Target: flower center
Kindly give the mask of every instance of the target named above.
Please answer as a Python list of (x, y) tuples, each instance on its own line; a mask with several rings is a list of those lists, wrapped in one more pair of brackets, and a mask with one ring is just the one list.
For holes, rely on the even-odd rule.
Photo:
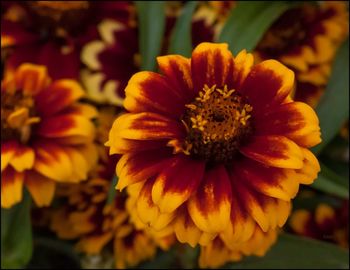
[(1, 91), (1, 140), (17, 139), (23, 143), (27, 143), (30, 138), (31, 132), (31, 125), (40, 122), (40, 117), (35, 117), (34, 104), (32, 97), (24, 95), (22, 91)]
[(233, 89), (229, 90), (225, 84), (223, 88), (217, 88), (215, 84), (210, 89), (206, 84), (203, 89), (192, 103), (186, 105), (187, 109), (182, 120), (188, 131), (185, 141), (185, 152), (199, 158), (214, 162), (226, 162), (232, 159), (237, 151), (239, 145), (245, 137), (251, 133), (251, 112), (253, 108), (248, 104), (244, 98)]
[(27, 5), (30, 11), (34, 13), (35, 16), (33, 17), (38, 28), (42, 33), (43, 36), (50, 35), (54, 34), (58, 36), (65, 36), (67, 32), (74, 33), (80, 30), (81, 32), (81, 25), (84, 24), (84, 20), (88, 18), (89, 2), (87, 1), (31, 1), (27, 3)]

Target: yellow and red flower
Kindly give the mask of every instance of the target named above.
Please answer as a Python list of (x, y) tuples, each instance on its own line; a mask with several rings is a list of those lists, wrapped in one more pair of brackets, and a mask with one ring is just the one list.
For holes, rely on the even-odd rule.
[(138, 41), (136, 28), (127, 25), (121, 22), (109, 19), (101, 22), (98, 27), (100, 39), (91, 41), (82, 48), (81, 59), (87, 68), (81, 71), (81, 79), (88, 92), (89, 98), (99, 103), (107, 103), (121, 105), (125, 96), (124, 90), (130, 77), (139, 70), (138, 51)]
[(90, 40), (97, 38), (97, 32), (96, 25), (103, 19), (110, 18), (114, 18), (127, 23), (131, 23), (133, 18), (133, 7), (131, 3), (126, 1), (100, 1), (96, 2), (82, 1), (2, 1), (1, 35), (1, 45), (2, 51), (5, 49), (10, 51), (6, 64), (6, 70), (12, 70), (24, 62), (29, 62), (47, 66), (50, 75), (53, 79), (68, 78), (78, 79), (80, 68), (80, 52), (83, 45)]
[[(158, 245), (153, 236), (141, 228), (135, 226), (131, 217), (127, 210), (127, 205), (128, 196), (124, 193), (117, 192), (111, 202), (108, 202), (108, 195), (114, 173), (115, 166), (118, 156), (108, 156), (106, 149), (103, 144), (107, 139), (109, 130), (118, 111), (111, 107), (102, 107), (96, 122), (97, 128), (97, 133), (96, 142), (99, 152), (99, 163), (90, 171), (88, 180), (77, 184), (69, 184), (61, 185), (57, 192), (57, 198), (64, 202), (62, 205), (53, 211), (50, 228), (62, 239), (78, 239), (76, 246), (77, 250), (88, 255), (94, 255), (99, 254), (112, 242), (113, 244), (115, 267), (120, 268), (137, 265), (141, 261), (152, 258), (155, 254)], [(156, 241), (163, 243), (160, 238)]]
[(340, 207), (336, 208), (324, 203), (319, 204), (314, 211), (309, 211), (305, 209), (298, 209), (293, 212), (289, 221), (289, 225), (294, 233), (305, 236), (325, 241), (335, 243), (344, 248), (349, 248), (349, 201), (345, 199)]
[(257, 46), (256, 51), (257, 58), (261, 60), (275, 58), (295, 71), (298, 84), (295, 94), (295, 99), (305, 102), (315, 107), (322, 95), (330, 75), (332, 62), (335, 54), (338, 48), (348, 35), (349, 27), (347, 6), (346, 2), (336, 1), (322, 1), (322, 4), (309, 3), (305, 3), (300, 6), (288, 10), (271, 26)]
[(23, 185), (27, 187), (35, 202), (39, 206), (48, 206), (53, 198), (56, 182), (76, 182), (86, 179), (89, 169), (96, 160), (97, 154), (93, 144), (95, 129), (91, 120), (97, 113), (93, 107), (77, 101), (84, 96), (84, 91), (76, 81), (67, 79), (52, 81), (48, 75), (46, 67), (29, 64), (23, 64), (13, 73), (9, 73), (2, 82), (1, 89), (1, 206), (7, 208), (21, 201)]
[(145, 71), (137, 73), (131, 78), (125, 90), (124, 107), (128, 112), (118, 117), (112, 127), (107, 144), (110, 148), (110, 154), (123, 154), (115, 169), (119, 178), (117, 189), (139, 185), (132, 194), (137, 197), (136, 210), (142, 222), (158, 230), (173, 228), (178, 240), (192, 245), (209, 243), (219, 234), (230, 242), (245, 242), (251, 237), (258, 225), (264, 233), (283, 226), (290, 212), (290, 200), (297, 194), (299, 185), (312, 183), (320, 169), (317, 158), (307, 149), (321, 142), (318, 118), (312, 108), (302, 102), (294, 102), (289, 95), (294, 85), (294, 73), (275, 60), (268, 60), (256, 65), (252, 55), (243, 50), (234, 58), (226, 44), (202, 43), (195, 48), (190, 59), (175, 54), (156, 58), (162, 74)]

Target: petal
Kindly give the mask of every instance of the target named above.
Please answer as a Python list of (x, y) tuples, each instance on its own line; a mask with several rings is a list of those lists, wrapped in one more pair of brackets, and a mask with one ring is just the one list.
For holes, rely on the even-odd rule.
[(35, 103), (36, 108), (41, 115), (46, 117), (53, 114), (57, 113), (85, 95), (84, 91), (79, 84), (79, 83), (73, 80), (66, 79), (62, 79), (53, 82), (48, 88), (41, 92), (36, 96)]
[(113, 136), (121, 137), (126, 139), (143, 140), (158, 140), (163, 139), (184, 138), (184, 129), (182, 125), (178, 122), (165, 117), (158, 114), (145, 112), (136, 114), (127, 113), (118, 117), (114, 123), (110, 132), (110, 137)]
[(50, 142), (44, 141), (40, 141), (42, 142), (37, 142), (33, 144), (33, 149), (34, 147), (36, 157), (34, 165), (34, 169), (41, 174), (47, 177), (56, 181), (65, 181), (69, 180), (73, 170), (71, 161), (68, 155), (59, 145)]
[(277, 61), (273, 60), (266, 60), (254, 66), (246, 78), (240, 90), (241, 94), (247, 96), (249, 102), (253, 107), (253, 111), (259, 111), (264, 108), (270, 106), (270, 107), (277, 104), (281, 104), (283, 101), (293, 89), (294, 81), (294, 72)]
[(291, 102), (276, 107), (260, 118), (256, 120), (255, 128), (258, 135), (282, 135), (292, 140), (302, 147), (311, 147), (316, 145), (321, 142), (320, 133), (319, 121), (317, 116), (313, 109), (307, 104), (300, 102)]
[(35, 172), (36, 171), (30, 171), (26, 173), (25, 180), (25, 184), (29, 191), (36, 204), (38, 207), (49, 206), (51, 203), (54, 195), (55, 189), (55, 182), (51, 179), (44, 176)]
[(154, 177), (147, 180), (143, 186), (138, 197), (136, 204), (136, 209), (139, 217), (142, 222), (149, 225), (157, 230), (161, 230), (165, 228), (172, 220), (175, 216), (174, 213), (160, 213), (158, 206), (153, 203), (152, 198), (152, 187), (154, 183), (155, 179)]
[(161, 72), (165, 75), (166, 79), (173, 88), (173, 89), (177, 91), (180, 96), (186, 98), (186, 103), (191, 101), (197, 94), (198, 92), (193, 89), (193, 86), (191, 74), (191, 60), (180, 55), (168, 55), (164, 56), (157, 57), (157, 61)]
[(205, 163), (201, 161), (195, 161), (183, 155), (177, 155), (168, 167), (163, 170), (158, 176), (152, 188), (152, 200), (159, 208), (161, 213), (171, 213), (190, 197), (197, 188), (203, 177)]
[(303, 165), (303, 155), (301, 150), (299, 146), (292, 141), (283, 136), (252, 136), (251, 141), (239, 149), (241, 153), (247, 157), (251, 158), (266, 165), (274, 167), (287, 168), (300, 169)]
[(297, 175), (294, 170), (277, 168), (264, 166), (264, 165), (258, 162), (249, 159), (245, 159), (240, 162), (234, 165), (234, 173), (239, 175), (242, 179), (242, 180), (246, 182), (258, 192), (267, 196), (287, 201), (290, 201), (290, 199), (295, 197), (298, 191), (299, 187), (299, 183)]
[(142, 181), (158, 174), (162, 169), (168, 165), (170, 161), (171, 153), (171, 149), (164, 148), (154, 151), (145, 151), (128, 154), (123, 155), (119, 161), (116, 167), (116, 173), (119, 178), (116, 188), (117, 189), (121, 190), (127, 186), (137, 182)]
[(76, 245), (77, 250), (84, 252), (88, 254), (96, 254), (100, 253), (101, 249), (112, 239), (113, 235), (111, 232), (106, 232), (108, 233), (105, 233), (94, 235), (83, 237), (82, 238)]
[(241, 87), (248, 74), (249, 74), (254, 63), (254, 58), (252, 54), (246, 52), (246, 50), (242, 50), (234, 59), (234, 71), (233, 75), (234, 81), (234, 88), (237, 89), (241, 89)]
[(75, 114), (89, 118), (87, 119), (97, 118), (98, 114), (98, 111), (96, 107), (92, 105), (76, 102), (68, 107), (62, 111), (62, 114)]
[(72, 165), (72, 174), (69, 178), (68, 180), (72, 182), (83, 180), (87, 179), (88, 175), (88, 173), (91, 169), (90, 165), (89, 167), (89, 162), (82, 152), (78, 149), (73, 147), (62, 146), (62, 148), (69, 157)]
[(317, 176), (321, 169), (319, 163), (317, 159), (312, 152), (305, 148), (301, 148), (304, 157), (303, 162), (303, 166), (301, 169), (295, 170), (296, 174), (296, 179), (302, 184), (312, 184), (317, 177)]
[(21, 172), (27, 169), (31, 169), (33, 167), (34, 163), (35, 155), (33, 149), (24, 145), (18, 145), (17, 149), (15, 154), (10, 161), (10, 163), (15, 170), (19, 172)]
[(178, 118), (183, 113), (186, 102), (186, 97), (179, 94), (168, 82), (165, 77), (153, 72), (143, 71), (135, 74), (130, 79), (126, 88), (125, 89), (126, 97), (124, 101), (124, 107), (129, 111), (134, 113), (145, 112), (150, 112), (162, 114), (171, 117)]
[[(186, 208), (184, 207), (183, 207), (177, 211), (176, 217), (173, 224), (174, 228), (174, 232), (177, 238), (180, 243), (187, 243), (194, 248), (199, 242), (203, 245), (209, 244), (211, 240), (215, 238), (216, 234), (210, 234), (203, 232), (200, 231), (198, 227), (194, 224)], [(205, 237), (208, 241), (203, 241)]]
[(193, 82), (194, 88), (197, 92), (203, 89), (205, 84), (211, 87), (215, 85), (222, 87), (226, 84), (230, 90), (232, 87), (233, 61), (233, 57), (231, 53), (228, 49), (228, 44), (224, 43), (219, 44), (203, 42), (196, 47), (192, 53), (191, 64)]
[(188, 207), (188, 211), (194, 223), (203, 231), (213, 233), (217, 233), (224, 230), (230, 220), (231, 202), (232, 197), (230, 181), (225, 168), (223, 166), (219, 166), (205, 172), (204, 178), (198, 189), (194, 196), (190, 198), (187, 205)]
[(307, 232), (307, 224), (311, 222), (312, 216), (311, 218), (311, 213), (304, 209), (297, 209), (299, 210), (295, 210), (291, 216), (290, 221), (289, 219), (289, 224), (292, 229), (299, 234), (306, 234)]
[(47, 68), (43, 66), (26, 63), (20, 66), (16, 71), (15, 76), (16, 85), (17, 89), (22, 89), (22, 91), (31, 95), (35, 95), (46, 88), (50, 84), (50, 79), (48, 75)]
[(7, 141), (1, 142), (1, 172), (6, 168), (9, 163), (16, 152), (18, 147), (19, 147), (18, 142), (14, 140), (9, 140), (11, 141)]
[(37, 130), (38, 134), (47, 138), (59, 138), (71, 136), (84, 136), (89, 138), (93, 140), (95, 132), (95, 128), (92, 122), (86, 117), (74, 114), (63, 114), (65, 115), (60, 115), (44, 118), (40, 123)]
[(16, 172), (13, 168), (9, 167), (2, 172), (1, 177), (1, 207), (5, 208), (9, 208), (11, 207), (22, 200), (22, 196), (23, 182), (24, 174), (22, 173)]

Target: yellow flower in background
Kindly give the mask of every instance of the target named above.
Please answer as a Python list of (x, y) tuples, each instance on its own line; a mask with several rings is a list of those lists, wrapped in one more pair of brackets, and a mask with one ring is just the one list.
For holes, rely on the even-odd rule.
[(109, 243), (113, 243), (115, 266), (117, 268), (122, 268), (135, 266), (143, 260), (150, 259), (155, 255), (157, 247), (156, 243), (152, 237), (144, 231), (136, 229), (134, 225), (130, 221), (129, 214), (126, 210), (125, 205), (126, 198), (125, 194), (117, 193), (115, 198), (111, 203), (107, 204), (107, 195), (111, 184), (108, 180), (101, 178), (92, 178), (87, 181), (79, 184), (73, 184), (62, 186), (58, 194), (59, 197), (66, 197), (66, 203), (53, 212), (51, 223), (51, 229), (56, 232), (58, 237), (64, 239), (78, 239), (76, 249), (81, 252), (91, 255), (101, 253), (103, 248)]
[(248, 241), (241, 243), (234, 243), (226, 241), (225, 242), (225, 238), (216, 237), (208, 246), (201, 247), (199, 258), (199, 268), (216, 268), (221, 266), (229, 262), (233, 262), (240, 261), (243, 256), (249, 256), (253, 255), (261, 257), (265, 255), (269, 248), (276, 242), (278, 233), (277, 230), (272, 230), (264, 232), (257, 226), (250, 239)]
[(91, 119), (97, 115), (95, 108), (77, 101), (86, 94), (77, 82), (73, 80), (63, 79), (52, 81), (47, 73), (46, 67), (29, 64), (23, 64), (13, 73), (8, 73), (1, 85), (1, 206), (8, 208), (21, 201), (23, 185), (28, 189), (35, 202), (39, 206), (47, 206), (51, 203), (54, 193), (56, 182), (78, 182), (86, 179), (90, 167), (96, 162), (97, 154), (92, 143), (95, 135), (95, 129)]
[(135, 186), (133, 196), (137, 197), (136, 210), (141, 221), (159, 231), (168, 227), (173, 228), (178, 240), (193, 245), (200, 244), (207, 245), (218, 235), (233, 243), (246, 242), (251, 238), (257, 226), (265, 233), (284, 225), (290, 211), (290, 200), (297, 194), (299, 185), (312, 183), (320, 169), (317, 158), (307, 149), (321, 142), (318, 119), (314, 111), (306, 104), (294, 101), (288, 96), (294, 85), (294, 73), (275, 60), (268, 60), (256, 65), (252, 55), (242, 51), (234, 58), (226, 44), (201, 43), (194, 49), (191, 60), (176, 54), (158, 57), (157, 61), (162, 74), (145, 71), (137, 73), (131, 78), (125, 90), (126, 94), (124, 106), (128, 112), (118, 117), (112, 127), (107, 144), (110, 148), (110, 154), (123, 154), (115, 169), (119, 178), (117, 190)]
[(305, 102), (315, 107), (320, 99), (330, 76), (332, 64), (336, 51), (348, 35), (349, 28), (347, 3), (344, 1), (323, 1), (319, 4), (309, 3), (305, 3), (299, 6), (288, 10), (271, 26), (257, 46), (255, 52), (257, 59), (262, 60), (274, 58), (291, 68), (296, 74), (296, 79), (298, 84), (294, 95), (295, 99)]
[(334, 207), (325, 203), (319, 203), (314, 210), (298, 209), (293, 212), (289, 221), (289, 225), (294, 233), (312, 238), (335, 243), (344, 248), (349, 248), (349, 226), (348, 222), (349, 218), (349, 200), (343, 200), (341, 207)]

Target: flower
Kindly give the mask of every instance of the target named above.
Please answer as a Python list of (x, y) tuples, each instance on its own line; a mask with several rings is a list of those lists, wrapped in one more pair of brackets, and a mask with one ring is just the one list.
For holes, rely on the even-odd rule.
[[(61, 238), (64, 239), (79, 239), (75, 246), (78, 251), (91, 255), (96, 255), (101, 253), (103, 248), (107, 248), (109, 243), (113, 242), (114, 260), (116, 268), (124, 268), (128, 266), (134, 266), (144, 260), (152, 258), (155, 254), (158, 245), (156, 239), (146, 231), (134, 225), (126, 206), (128, 198), (126, 193), (117, 192), (112, 200), (108, 198), (109, 191), (114, 174), (114, 170), (118, 156), (108, 156), (102, 142), (105, 142), (108, 136), (108, 132), (118, 111), (111, 107), (102, 107), (96, 122), (97, 132), (96, 144), (99, 151), (99, 159), (97, 165), (90, 171), (88, 180), (80, 183), (61, 185), (56, 194), (61, 203), (59, 207), (53, 210), (50, 228)], [(165, 241), (159, 238), (158, 242), (162, 243)]]
[(22, 200), (22, 186), (26, 186), (38, 206), (48, 206), (53, 198), (56, 182), (76, 182), (86, 179), (90, 167), (96, 160), (97, 153), (92, 143), (95, 135), (95, 129), (91, 119), (96, 116), (96, 110), (90, 106), (77, 101), (84, 96), (84, 91), (76, 81), (67, 79), (52, 81), (48, 76), (46, 67), (26, 63), (17, 68), (13, 74), (8, 74), (2, 82), (1, 89), (1, 206), (8, 208)]
[(306, 3), (288, 10), (271, 26), (257, 46), (256, 51), (256, 57), (261, 60), (275, 58), (296, 72), (297, 86), (295, 94), (295, 99), (305, 102), (315, 107), (322, 95), (330, 75), (332, 62), (338, 48), (348, 35), (348, 14), (346, 2), (334, 1), (322, 1), (321, 4)]
[(78, 79), (80, 70), (80, 52), (83, 45), (90, 40), (97, 38), (97, 34), (96, 25), (103, 19), (110, 18), (114, 18), (126, 23), (133, 23), (133, 7), (129, 2), (123, 1), (101, 1), (97, 2), (81, 1), (11, 1), (3, 1), (2, 6), (3, 14), (1, 22), (1, 49), (11, 51), (7, 60), (6, 65), (6, 70), (12, 70), (19, 66), (22, 62), (28, 62), (45, 65), (48, 69), (50, 76), (54, 79), (67, 78)]
[(122, 154), (115, 171), (120, 178), (116, 187), (119, 191), (134, 185), (140, 186), (133, 196), (137, 196), (136, 209), (142, 222), (158, 230), (169, 227), (173, 228), (178, 240), (193, 245), (200, 243), (206, 246), (219, 234), (233, 242), (249, 240), (257, 225), (264, 232), (283, 226), (289, 214), (291, 200), (297, 193), (299, 184), (311, 184), (320, 169), (317, 158), (307, 149), (321, 142), (318, 118), (312, 108), (302, 102), (294, 102), (289, 96), (294, 84), (294, 73), (275, 60), (268, 60), (254, 66), (252, 55), (243, 50), (234, 59), (226, 44), (201, 43), (194, 49), (191, 60), (176, 54), (156, 58), (162, 75), (146, 71), (137, 73), (130, 79), (125, 91), (124, 107), (128, 112), (118, 117), (112, 126), (106, 146), (110, 146), (110, 154)]
[(124, 90), (130, 77), (139, 70), (138, 51), (138, 45), (137, 32), (135, 27), (131, 27), (127, 25), (117, 21), (109, 19), (101, 22), (98, 27), (100, 39), (91, 41), (82, 48), (81, 59), (87, 68), (81, 71), (81, 79), (88, 92), (89, 98), (100, 103), (109, 103), (118, 105), (122, 105), (124, 97)]
[(336, 208), (324, 203), (320, 203), (312, 212), (305, 209), (298, 209), (293, 212), (289, 220), (289, 224), (293, 232), (297, 234), (321, 240), (335, 243), (342, 247), (347, 248), (349, 247), (349, 226), (348, 222), (349, 218), (349, 200), (344, 200), (341, 206)]
[(264, 232), (257, 226), (250, 239), (248, 241), (241, 243), (231, 243), (227, 241), (223, 238), (218, 237), (213, 240), (208, 246), (201, 247), (201, 250), (199, 258), (199, 268), (217, 268), (229, 262), (233, 262), (240, 261), (243, 255), (248, 256), (254, 255), (260, 257), (264, 256), (269, 248), (276, 242), (277, 238), (277, 230), (272, 230)]

